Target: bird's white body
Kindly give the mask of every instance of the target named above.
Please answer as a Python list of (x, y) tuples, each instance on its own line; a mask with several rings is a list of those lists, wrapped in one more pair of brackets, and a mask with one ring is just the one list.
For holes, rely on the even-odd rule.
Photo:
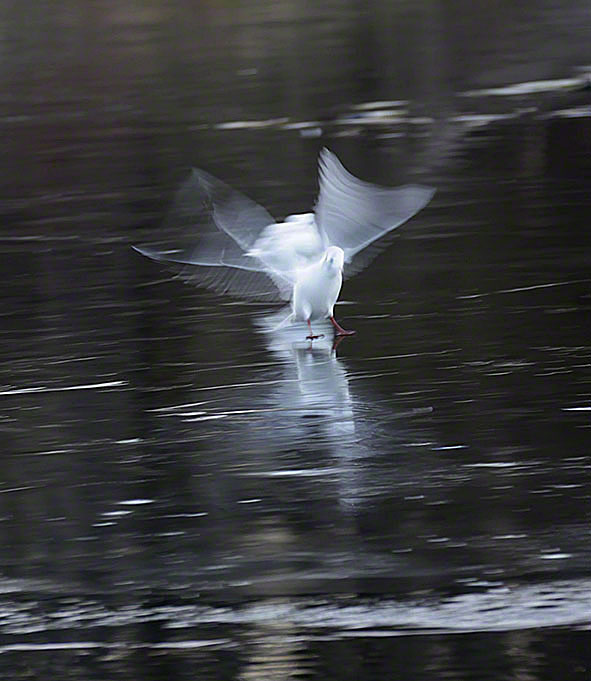
[(266, 227), (246, 255), (259, 259), (272, 269), (281, 272), (304, 268), (322, 252), (323, 245), (316, 226), (313, 213), (289, 215), (283, 223), (274, 223)]
[(342, 272), (344, 261), (344, 253), (341, 248), (332, 246), (326, 250), (321, 260), (303, 269), (297, 271), (293, 290), (292, 303), (293, 316), (296, 321), (303, 321), (323, 319), (333, 316), (333, 309), (340, 292), (342, 284)]

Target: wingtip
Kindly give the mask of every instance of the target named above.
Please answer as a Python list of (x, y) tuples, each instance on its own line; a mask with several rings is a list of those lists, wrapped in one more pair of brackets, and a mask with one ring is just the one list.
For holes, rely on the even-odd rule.
[(160, 261), (164, 259), (161, 254), (155, 251), (137, 246), (135, 245), (131, 245), (131, 248), (138, 253), (143, 256), (156, 261)]
[(407, 187), (415, 191), (414, 201), (415, 203), (415, 207), (408, 219), (424, 208), (430, 203), (437, 191), (435, 187), (424, 185), (407, 185)]
[(408, 189), (413, 190), (419, 192), (420, 199), (419, 200), (421, 205), (419, 209), (424, 207), (432, 200), (434, 196), (437, 192), (437, 188), (428, 185), (416, 184), (409, 185), (405, 185), (401, 187), (394, 189)]
[(342, 165), (336, 154), (324, 146), (319, 153), (318, 164), (319, 173), (320, 177), (330, 176), (330, 175), (340, 171), (341, 169), (345, 172), (347, 172)]
[(336, 155), (327, 147), (323, 146), (319, 153), (319, 164), (325, 164), (332, 159), (336, 159)]

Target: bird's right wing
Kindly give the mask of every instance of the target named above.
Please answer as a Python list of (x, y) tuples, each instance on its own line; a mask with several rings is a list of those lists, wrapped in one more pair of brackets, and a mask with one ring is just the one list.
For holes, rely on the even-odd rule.
[(258, 258), (249, 256), (245, 254), (255, 243), (266, 227), (275, 222), (263, 207), (204, 171), (193, 168), (190, 175), (177, 192), (164, 225), (167, 239), (177, 240), (174, 250), (133, 247), (142, 255), (164, 263), (186, 281), (207, 286), (220, 293), (227, 293), (240, 297), (274, 300), (289, 299), (293, 287), (289, 273), (277, 271)]
[(319, 194), (315, 210), (317, 224), (326, 245), (335, 245), (344, 249), (347, 275), (352, 275), (367, 265), (385, 243), (376, 244), (375, 242), (408, 220), (426, 205), (435, 193), (434, 188), (417, 185), (407, 185), (395, 188), (382, 187), (360, 180), (347, 171), (333, 153), (324, 147), (319, 157)]

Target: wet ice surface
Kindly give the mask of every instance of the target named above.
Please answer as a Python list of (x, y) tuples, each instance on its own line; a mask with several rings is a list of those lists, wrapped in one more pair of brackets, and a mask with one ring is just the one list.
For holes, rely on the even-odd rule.
[[(382, 84), (357, 93), (358, 73), (341, 80), (336, 66), (311, 81), (322, 104), (257, 99), (262, 85), (277, 86), (276, 77), (261, 67), (276, 62), (273, 53), (233, 69), (208, 41), (205, 52), (243, 97), (241, 107), (230, 104), (220, 83), (204, 75), (199, 100), (186, 93), (193, 70), (176, 61), (174, 88), (153, 62), (133, 62), (151, 88), (144, 101), (142, 79), (117, 72), (106, 91), (100, 73), (73, 92), (39, 83), (7, 101), (7, 126), (30, 154), (10, 143), (2, 175), (3, 209), (0, 412), (4, 449), (0, 482), (0, 655), (11, 677), (119, 678), (391, 678), (557, 678), (583, 678), (589, 666), (591, 347), (589, 340), (589, 94), (584, 88), (585, 61), (572, 55), (564, 72), (525, 74), (507, 58), (505, 74), (468, 74), (456, 85), (453, 105), (439, 106), (392, 73)], [(334, 349), (329, 331), (310, 347), (300, 326), (274, 331), (267, 306), (237, 303), (185, 285), (130, 250), (130, 243), (166, 241), (160, 225), (180, 167), (192, 163), (208, 168), (270, 208), (275, 216), (309, 208), (314, 199), (315, 154), (326, 143), (357, 175), (386, 184), (418, 179), (439, 187), (433, 205), (412, 221), (365, 273), (345, 283), (337, 317), (358, 332)], [(125, 25), (117, 49), (132, 50), (164, 32), (160, 18), (148, 14)], [(193, 34), (180, 41), (180, 54), (192, 59)], [(270, 22), (264, 29), (273, 35), (287, 24)], [(224, 14), (208, 21), (241, 25)]]

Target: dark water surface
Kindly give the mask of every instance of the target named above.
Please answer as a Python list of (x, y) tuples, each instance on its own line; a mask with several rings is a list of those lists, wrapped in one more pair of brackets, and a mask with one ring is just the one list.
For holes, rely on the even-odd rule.
[[(0, 664), (5, 678), (164, 679), (588, 679), (591, 668), (591, 261), (588, 232), (591, 214), (591, 91), (588, 87), (588, 8), (579, 2), (472, 3), (461, 2), (154, 2), (6, 4), (0, 11), (2, 164), (0, 427), (4, 444), (0, 480)], [(392, 245), (365, 272), (345, 283), (337, 317), (359, 333), (333, 349), (329, 336), (310, 347), (300, 326), (271, 333), (270, 307), (233, 301), (184, 284), (131, 250), (130, 243), (165, 244), (183, 236), (161, 228), (174, 188), (191, 165), (202, 166), (265, 205), (276, 217), (312, 208), (316, 187), (316, 156), (325, 144), (358, 176), (385, 184), (419, 180), (438, 187), (433, 203), (399, 232)]]

